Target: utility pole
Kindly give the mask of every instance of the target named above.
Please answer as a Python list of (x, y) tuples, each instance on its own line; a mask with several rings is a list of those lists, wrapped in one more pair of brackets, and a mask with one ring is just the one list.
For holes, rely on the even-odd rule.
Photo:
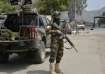
[(70, 21), (73, 21), (75, 18), (75, 2), (76, 1), (72, 0), (70, 2), (69, 10), (68, 8), (68, 13)]
[(77, 25), (77, 0), (74, 0), (74, 1), (75, 13), (74, 11), (75, 17), (74, 18), (75, 26), (76, 34), (78, 34), (79, 33)]
[(68, 15), (69, 15), (70, 21), (74, 21), (75, 23), (76, 32), (78, 32), (77, 24), (77, 20), (80, 20), (81, 19), (80, 15), (81, 17), (82, 11), (87, 5), (86, 2), (88, 0), (71, 0), (70, 3)]
[(71, 22), (74, 21), (74, 24), (75, 28), (73, 28), (77, 31), (75, 32), (78, 33), (77, 24), (76, 22), (77, 18), (77, 0), (71, 0), (69, 8), (69, 14), (68, 14)]

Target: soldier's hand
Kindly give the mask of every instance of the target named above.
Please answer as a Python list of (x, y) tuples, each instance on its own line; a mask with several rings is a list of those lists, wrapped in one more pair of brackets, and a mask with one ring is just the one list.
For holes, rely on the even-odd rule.
[(47, 32), (51, 30), (51, 26), (47, 26), (46, 29)]
[(62, 34), (63, 33), (59, 30), (56, 30), (58, 34)]

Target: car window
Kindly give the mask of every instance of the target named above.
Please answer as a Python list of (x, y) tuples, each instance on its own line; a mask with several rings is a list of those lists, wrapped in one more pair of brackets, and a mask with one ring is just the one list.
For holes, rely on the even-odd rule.
[(43, 26), (44, 27), (48, 25), (49, 23), (49, 22), (46, 17), (41, 16), (40, 19), (39, 26)]
[(40, 16), (39, 21), (39, 27), (44, 27), (44, 25), (45, 25), (43, 20)]
[(45, 17), (42, 18), (45, 25), (47, 25), (47, 22)]
[(43, 21), (45, 25), (46, 26), (50, 24), (50, 22), (46, 17), (42, 17)]
[(51, 24), (50, 23), (50, 20), (47, 18), (46, 17), (47, 25)]
[(18, 16), (18, 14), (9, 14), (7, 17), (7, 18), (4, 24), (5, 24), (6, 27), (14, 31), (18, 31), (19, 30), (19, 26), (22, 25), (33, 25), (37, 26), (38, 25), (37, 22), (37, 15), (31, 14), (25, 14)]

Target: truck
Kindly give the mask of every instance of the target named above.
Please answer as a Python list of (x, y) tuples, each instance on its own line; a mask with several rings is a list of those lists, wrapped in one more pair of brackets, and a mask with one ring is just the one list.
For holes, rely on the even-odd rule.
[(46, 55), (46, 35), (47, 37), (45, 29), (47, 25), (48, 24), (50, 23), (46, 22), (46, 18), (41, 16), (41, 15), (37, 14), (39, 13), (31, 10), (21, 10), (23, 11), (15, 12), (14, 12), (6, 14), (7, 16), (7, 17), (4, 22), (2, 26), (0, 28), (0, 62), (8, 62), (9, 56), (10, 55), (14, 53), (18, 54), (18, 55), (28, 59), (32, 59), (32, 62), (36, 63), (40, 63), (44, 62)]

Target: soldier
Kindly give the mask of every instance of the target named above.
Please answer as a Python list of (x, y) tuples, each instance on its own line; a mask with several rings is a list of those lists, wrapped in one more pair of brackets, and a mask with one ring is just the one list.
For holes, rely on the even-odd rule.
[[(63, 54), (63, 46), (64, 48), (63, 42), (63, 38), (60, 36), (62, 35), (60, 31), (55, 27), (52, 25), (54, 24), (59, 25), (59, 19), (60, 21), (59, 17), (59, 13), (54, 13), (53, 17), (52, 15), (53, 20), (53, 24), (50, 26), (47, 27), (48, 34), (49, 32), (51, 35), (51, 52), (49, 61), (50, 63), (50, 74), (62, 73), (61, 72), (61, 71), (59, 67)], [(55, 64), (55, 62), (56, 62), (56, 63)]]

